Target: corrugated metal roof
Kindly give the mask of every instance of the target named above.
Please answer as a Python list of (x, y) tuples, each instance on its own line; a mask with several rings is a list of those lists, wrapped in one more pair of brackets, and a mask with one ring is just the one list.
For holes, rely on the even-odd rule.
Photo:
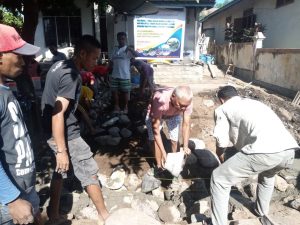
[(210, 18), (211, 18), (217, 15), (231, 7), (237, 4), (242, 1), (244, 0), (234, 0), (229, 3), (220, 8), (212, 13), (205, 17), (201, 20), (200, 21), (200, 22), (204, 22)]
[(151, 0), (149, 1), (158, 6), (173, 6), (190, 7), (213, 7), (215, 4), (215, 0)]

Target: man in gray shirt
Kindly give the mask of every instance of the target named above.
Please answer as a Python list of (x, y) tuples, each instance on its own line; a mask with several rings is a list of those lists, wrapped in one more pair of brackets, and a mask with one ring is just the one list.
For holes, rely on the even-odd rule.
[(269, 213), (269, 205), (273, 192), (276, 173), (292, 164), (294, 159), (295, 151), (299, 146), (277, 115), (266, 105), (258, 101), (240, 97), (236, 89), (231, 86), (225, 86), (218, 91), (217, 95), (222, 105), (215, 110), (215, 123), (214, 134), (217, 144), (217, 153), (221, 161), (225, 161), (223, 155), (226, 148), (231, 142), (239, 152), (226, 161), (213, 171), (211, 179), (212, 217), (212, 225), (223, 225), (227, 224), (228, 204), (231, 187), (251, 176), (258, 174), (257, 198), (254, 210), (258, 215), (263, 217)]

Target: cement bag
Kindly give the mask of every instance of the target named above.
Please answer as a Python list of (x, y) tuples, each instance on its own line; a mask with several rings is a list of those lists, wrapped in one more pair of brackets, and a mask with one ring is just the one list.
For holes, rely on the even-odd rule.
[(168, 153), (167, 156), (166, 161), (164, 167), (166, 169), (175, 177), (178, 177), (182, 170), (183, 170), (184, 162), (184, 152), (182, 151), (174, 153)]

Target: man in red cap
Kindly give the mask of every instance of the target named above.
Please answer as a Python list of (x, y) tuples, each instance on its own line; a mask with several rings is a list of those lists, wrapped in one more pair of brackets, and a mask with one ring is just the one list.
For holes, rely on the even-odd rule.
[(24, 63), (22, 55), (34, 55), (39, 51), (39, 47), (34, 46), (27, 43), (21, 38), (14, 28), (6, 25), (0, 24), (0, 127), (1, 134), (0, 139), (0, 224), (10, 225), (11, 224), (27, 224), (31, 223), (40, 224), (39, 203), (39, 198), (35, 189), (35, 165), (34, 156), (28, 131), (24, 122), (20, 106), (10, 89), (5, 84), (6, 77), (11, 79), (15, 78), (21, 74)]

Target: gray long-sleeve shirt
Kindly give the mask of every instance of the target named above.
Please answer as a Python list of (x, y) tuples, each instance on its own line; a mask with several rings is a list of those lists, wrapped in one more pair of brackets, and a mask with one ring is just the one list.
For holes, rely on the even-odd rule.
[(283, 151), (287, 149), (297, 148), (299, 147), (296, 141), (286, 128), (277, 115), (266, 105), (258, 101), (237, 96), (228, 100), (215, 110), (215, 120), (214, 137), (216, 138), (218, 146), (223, 148), (228, 147), (229, 143), (232, 142), (237, 150), (241, 151), (247, 154), (260, 153), (274, 153)]

